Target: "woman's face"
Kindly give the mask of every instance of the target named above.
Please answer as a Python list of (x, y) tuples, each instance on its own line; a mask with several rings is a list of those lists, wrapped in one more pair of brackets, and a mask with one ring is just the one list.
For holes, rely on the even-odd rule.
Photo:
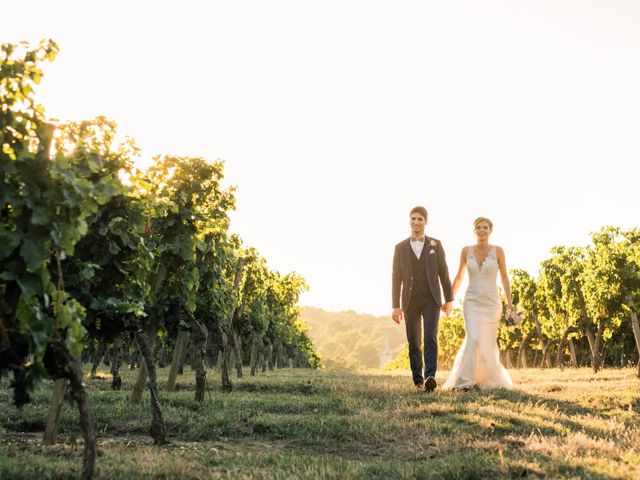
[(485, 221), (482, 221), (475, 225), (474, 232), (478, 240), (488, 239), (488, 238), (492, 231), (492, 229), (489, 224)]

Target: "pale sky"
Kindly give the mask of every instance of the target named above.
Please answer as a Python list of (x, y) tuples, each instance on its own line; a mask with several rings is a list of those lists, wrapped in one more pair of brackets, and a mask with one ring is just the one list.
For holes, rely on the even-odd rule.
[(237, 185), (237, 211), (232, 214), (232, 230), (261, 252), (273, 270), (299, 272), (312, 287), (300, 303), (330, 310), (353, 310), (380, 315), (390, 314), (391, 264), (394, 245), (409, 235), (409, 209), (422, 204), (431, 212), (426, 233), (443, 241), (452, 278), (457, 270), (460, 248), (473, 242), (472, 220), (487, 215), (496, 224), (491, 242), (505, 248), (508, 266), (535, 273), (553, 245), (587, 245), (590, 233), (605, 225), (638, 226), (638, 180), (640, 176), (640, 3), (633, 1), (602, 0), (336, 1), (52, 1), (0, 2), (3, 15), (0, 42), (54, 38), (62, 50), (36, 91), (49, 116), (64, 120), (84, 120), (102, 114), (118, 122), (120, 132), (133, 137), (147, 159), (158, 153), (226, 160), (226, 185)]

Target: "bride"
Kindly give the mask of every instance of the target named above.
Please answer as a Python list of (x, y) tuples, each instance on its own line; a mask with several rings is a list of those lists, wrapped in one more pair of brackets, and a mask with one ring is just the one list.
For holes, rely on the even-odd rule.
[(442, 390), (457, 389), (467, 390), (474, 387), (512, 389), (513, 383), (507, 371), (500, 362), (497, 341), (497, 330), (501, 316), (502, 306), (496, 279), (499, 270), (507, 304), (507, 315), (511, 315), (512, 307), (510, 285), (506, 265), (504, 250), (500, 247), (489, 244), (489, 237), (492, 232), (493, 224), (488, 218), (480, 217), (474, 221), (474, 231), (478, 242), (472, 246), (467, 246), (462, 249), (459, 269), (452, 286), (452, 290), (455, 295), (464, 277), (465, 266), (469, 273), (469, 283), (463, 302), (463, 312), (465, 328), (465, 338), (456, 356), (453, 367), (447, 380), (442, 386)]

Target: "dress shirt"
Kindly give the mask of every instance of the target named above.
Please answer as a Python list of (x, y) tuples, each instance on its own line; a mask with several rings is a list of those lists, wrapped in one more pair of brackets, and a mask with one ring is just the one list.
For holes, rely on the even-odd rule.
[(425, 244), (425, 238), (424, 236), (419, 240), (410, 240), (410, 244), (417, 258), (420, 258), (423, 249)]

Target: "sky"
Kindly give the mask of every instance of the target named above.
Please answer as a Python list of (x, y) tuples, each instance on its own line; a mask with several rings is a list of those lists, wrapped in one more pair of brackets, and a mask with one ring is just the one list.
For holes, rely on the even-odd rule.
[(230, 228), (261, 253), (273, 270), (302, 274), (311, 289), (301, 297), (301, 304), (330, 310), (389, 315), (391, 311), (391, 264), (395, 244), (409, 236), (409, 210), (419, 204), (429, 209), (428, 235), (442, 240), (452, 278), (457, 271), (461, 247), (474, 243), (472, 221), (485, 215), (495, 222), (491, 243), (504, 247), (508, 267), (525, 269), (534, 276), (554, 245), (588, 245), (590, 233), (605, 225), (638, 227), (640, 161), (640, 2), (615, 0), (447, 1), (306, 0), (234, 1), (0, 1), (3, 16), (0, 43), (53, 38), (61, 49), (36, 92), (49, 117), (77, 121), (103, 115), (117, 122), (120, 133), (134, 137), (146, 163), (157, 153), (225, 160), (225, 184), (237, 186), (237, 207)]

